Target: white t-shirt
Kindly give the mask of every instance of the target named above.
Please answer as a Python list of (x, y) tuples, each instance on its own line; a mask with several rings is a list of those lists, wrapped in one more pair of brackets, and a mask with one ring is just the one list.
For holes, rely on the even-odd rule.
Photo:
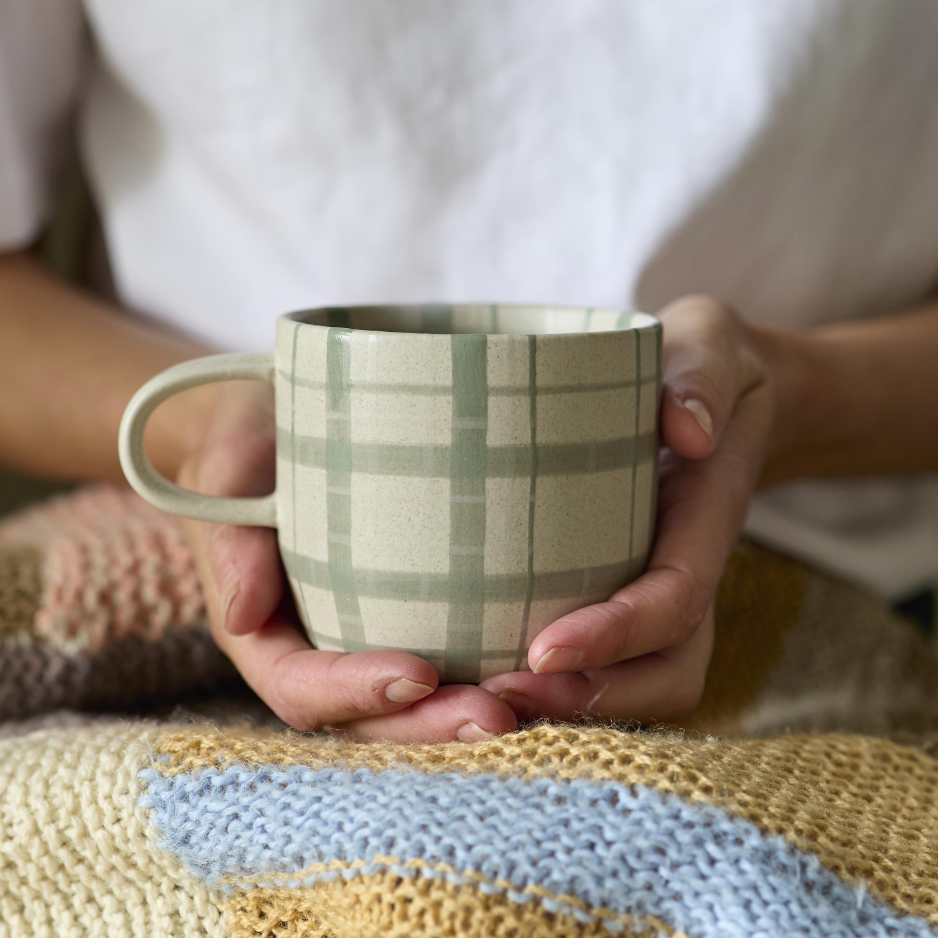
[[(78, 112), (83, 158), (101, 211), (121, 299), (224, 349), (269, 349), (277, 314), (305, 306), (359, 302), (490, 300), (565, 303), (653, 310), (686, 291), (713, 293), (756, 321), (797, 326), (892, 312), (922, 299), (938, 280), (938, 7), (935, 0), (359, 0), (85, 0), (94, 45), (85, 82), (79, 81), (83, 37), (78, 0), (0, 0), (0, 247), (15, 248), (34, 238), (48, 210), (68, 117)], [(915, 511), (915, 548), (887, 574), (875, 551), (896, 519), (897, 486), (878, 483), (846, 498), (824, 497), (826, 520), (799, 494), (762, 500), (751, 524), (767, 537), (838, 568), (861, 520), (869, 531), (863, 563), (844, 568), (885, 592), (899, 592), (938, 572), (938, 520)]]

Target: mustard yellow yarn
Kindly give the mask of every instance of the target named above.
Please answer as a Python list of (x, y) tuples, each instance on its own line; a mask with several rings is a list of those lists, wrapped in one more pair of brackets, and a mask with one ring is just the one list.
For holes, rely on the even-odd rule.
[[(341, 938), (413, 938), (417, 935), (435, 938), (466, 938), (473, 935), (488, 938), (606, 938), (611, 934), (602, 920), (584, 924), (568, 914), (547, 912), (539, 902), (518, 903), (505, 901), (504, 897), (487, 895), (475, 886), (416, 877), (410, 880), (386, 871), (309, 887), (264, 888), (239, 892), (224, 902), (223, 907), (229, 914), (229, 925), (235, 938)], [(622, 918), (617, 922), (624, 938), (687, 938), (653, 918), (640, 922)]]

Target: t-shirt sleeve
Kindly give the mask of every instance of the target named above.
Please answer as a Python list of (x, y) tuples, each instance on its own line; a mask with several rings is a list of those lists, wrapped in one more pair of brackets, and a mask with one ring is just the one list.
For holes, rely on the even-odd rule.
[(36, 238), (49, 213), (59, 172), (69, 153), (72, 110), (77, 96), (85, 43), (85, 34), (80, 0), (0, 0), (0, 252), (27, 246)]

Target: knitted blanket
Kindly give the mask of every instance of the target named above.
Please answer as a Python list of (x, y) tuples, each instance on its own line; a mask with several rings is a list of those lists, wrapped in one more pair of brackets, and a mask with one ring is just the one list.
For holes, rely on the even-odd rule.
[(704, 701), (683, 726), (654, 728), (537, 724), (486, 743), (425, 745), (358, 744), (289, 731), (251, 697), (209, 638), (196, 579), (178, 525), (123, 490), (93, 489), (56, 499), (0, 524), (0, 936), (227, 936), (231, 938), (425, 938), (492, 936), (746, 936), (938, 936), (938, 660), (920, 633), (867, 596), (789, 559), (744, 541), (728, 566), (718, 601), (716, 650)]

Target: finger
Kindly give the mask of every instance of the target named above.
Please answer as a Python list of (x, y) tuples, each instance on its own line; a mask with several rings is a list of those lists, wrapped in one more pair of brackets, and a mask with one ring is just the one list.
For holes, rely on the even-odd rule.
[(382, 739), (404, 742), (444, 742), (448, 741), (479, 742), (517, 729), (517, 722), (511, 707), (504, 701), (479, 687), (471, 685), (447, 685), (408, 708), (386, 716), (361, 719), (344, 724), (335, 729), (350, 738), (364, 741)]
[(661, 430), (663, 443), (683, 458), (696, 459), (708, 456), (718, 444), (739, 399), (765, 380), (766, 373), (760, 359), (750, 347), (747, 327), (731, 309), (708, 297), (689, 296), (672, 303), (659, 314), (663, 324), (663, 389), (661, 411)]
[(712, 611), (691, 639), (678, 647), (632, 659), (604, 668), (577, 673), (538, 674), (523, 672), (500, 675), (483, 682), (481, 686), (507, 703), (519, 719), (528, 720), (544, 717), (554, 720), (569, 721), (587, 718), (612, 718), (625, 721), (636, 720), (643, 723), (674, 720), (693, 710), (699, 702), (712, 649), (713, 629)]
[(577, 610), (553, 623), (532, 641), (528, 656), (529, 665), (537, 674), (596, 669), (683, 643), (697, 630), (713, 600), (726, 558), (743, 524), (749, 497), (761, 464), (767, 423), (765, 394), (753, 393), (743, 398), (718, 450), (706, 461), (675, 461), (663, 469), (657, 535), (647, 573), (618, 592), (609, 601)]
[(277, 615), (262, 628), (239, 637), (216, 628), (215, 639), (247, 682), (281, 719), (300, 730), (398, 711), (433, 693), (438, 683), (437, 673), (429, 663), (407, 652), (379, 651), (346, 654), (316, 650), (311, 647), (292, 621)]
[(214, 615), (225, 630), (235, 635), (243, 635), (260, 628), (274, 613), (281, 601), (285, 590), (285, 582), (275, 532), (271, 529), (202, 524), (201, 536), (207, 544), (207, 554), (211, 575), (203, 578), (203, 582), (210, 585)]
[(674, 646), (687, 639), (702, 619), (704, 608), (700, 608), (700, 618), (694, 621), (696, 596), (692, 574), (683, 570), (666, 568), (650, 571), (607, 601), (577, 610), (556, 621), (537, 636), (529, 648), (528, 663), (535, 674), (547, 674), (603, 668), (628, 658), (634, 658)]
[[(200, 576), (210, 619), (232, 634), (241, 635), (259, 628), (272, 616), (282, 600), (285, 584), (275, 533), (273, 529), (202, 523), (187, 521), (186, 527)], [(195, 459), (182, 466), (179, 479), (182, 485), (209, 495), (262, 495), (273, 488), (271, 470), (273, 459), (272, 442), (267, 434), (240, 433), (212, 441)]]

